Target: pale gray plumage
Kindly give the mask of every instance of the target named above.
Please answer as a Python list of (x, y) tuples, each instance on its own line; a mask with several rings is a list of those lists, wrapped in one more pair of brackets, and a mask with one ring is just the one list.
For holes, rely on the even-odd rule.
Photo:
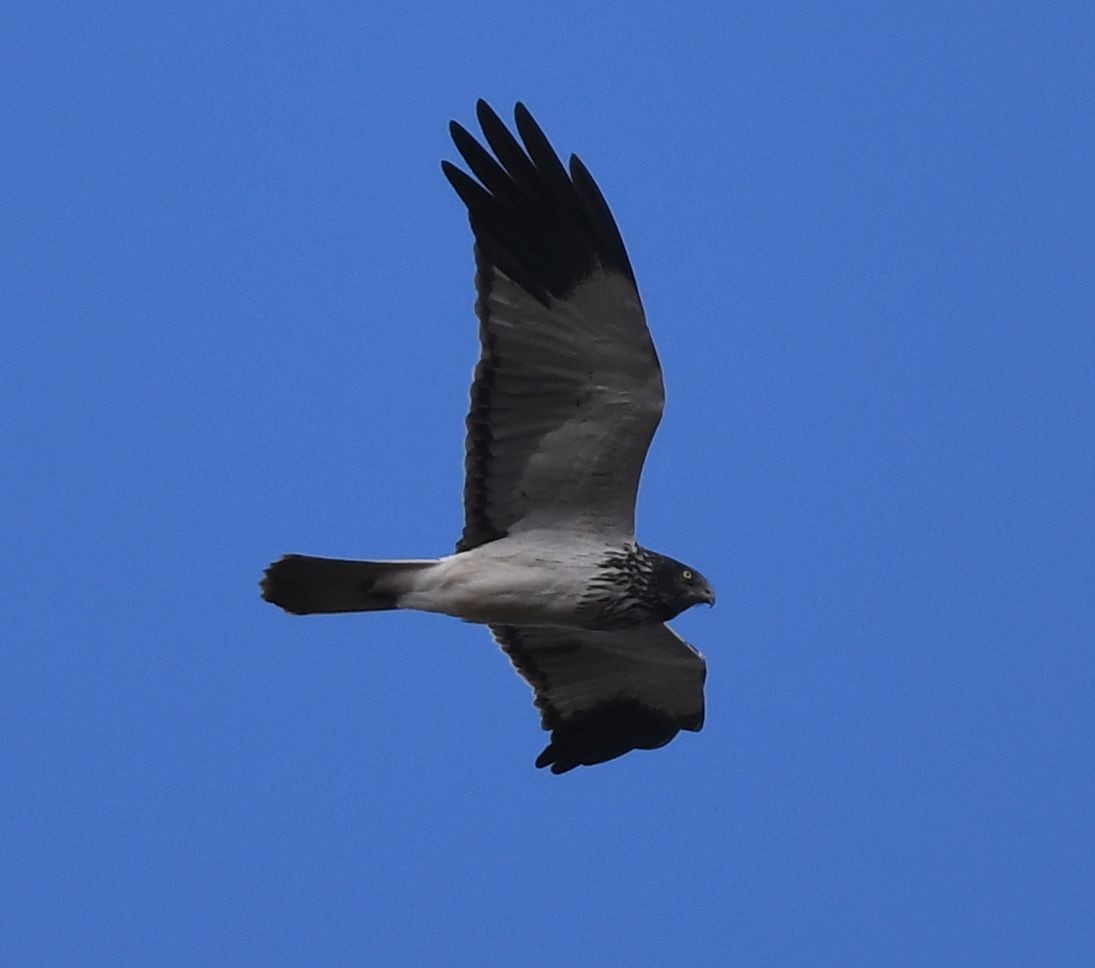
[(487, 625), (516, 668), (532, 685), (552, 742), (536, 762), (557, 773), (613, 758), (632, 749), (661, 747), (681, 729), (697, 730), (703, 725), (703, 657), (661, 623), (693, 604), (714, 602), (714, 592), (697, 571), (638, 546), (633, 535), (638, 478), (665, 402), (661, 374), (623, 242), (601, 193), (580, 161), (572, 156), (568, 173), (523, 105), (514, 112), (520, 143), (483, 101), (477, 113), (490, 153), (459, 125), (450, 126), (454, 142), (476, 178), (445, 162), (442, 169), (467, 207), (475, 239), (481, 354), (475, 372), (467, 421), (464, 532), (453, 556), (397, 562), (364, 562), (289, 555), (269, 567), (262, 584), (264, 598), (293, 613), (410, 608), (444, 613)]
[(484, 352), (477, 371), (477, 382), (490, 379), (489, 443), (479, 440), (477, 423), (469, 421), (469, 463), (479, 462), (478, 448), (490, 448), (490, 477), (480, 483), (481, 504), (475, 511), (502, 533), (538, 528), (620, 536), (633, 535), (636, 492), (645, 455), (661, 416), (664, 400), (661, 373), (634, 285), (620, 275), (598, 268), (565, 298), (544, 306), (508, 278), (480, 263), (478, 311), (484, 333)]

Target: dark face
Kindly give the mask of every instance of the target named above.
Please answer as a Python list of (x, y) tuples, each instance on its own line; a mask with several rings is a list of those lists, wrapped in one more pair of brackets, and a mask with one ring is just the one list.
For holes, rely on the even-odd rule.
[(682, 563), (664, 556), (660, 562), (655, 577), (652, 590), (659, 601), (659, 610), (662, 614), (661, 620), (668, 620), (693, 605), (703, 603), (713, 607), (715, 600), (715, 593), (705, 578), (697, 571)]

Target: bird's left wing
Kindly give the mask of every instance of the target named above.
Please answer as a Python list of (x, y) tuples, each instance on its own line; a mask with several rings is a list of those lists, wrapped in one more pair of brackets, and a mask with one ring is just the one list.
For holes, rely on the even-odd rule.
[(537, 767), (550, 766), (553, 773), (563, 773), (579, 765), (592, 765), (610, 760), (634, 749), (654, 749), (669, 743), (681, 729), (699, 731), (703, 726), (706, 666), (702, 655), (662, 623), (606, 632), (564, 627), (490, 626), (493, 635), (521, 676), (532, 685), (543, 728), (552, 732), (552, 740), (536, 761)]
[(466, 205), (475, 237), (481, 354), (474, 376), (467, 427), (464, 533), (457, 550), (464, 551), (520, 529), (597, 530), (625, 538), (633, 533), (636, 490), (646, 452), (662, 412), (664, 398), (660, 368), (645, 320), (629, 259), (612, 215), (592, 177), (575, 156), (566, 169), (527, 110), (519, 103), (514, 114), (520, 142), (483, 101), (477, 111), (489, 151), (455, 122), (450, 132), (474, 177), (445, 161), (444, 172)]

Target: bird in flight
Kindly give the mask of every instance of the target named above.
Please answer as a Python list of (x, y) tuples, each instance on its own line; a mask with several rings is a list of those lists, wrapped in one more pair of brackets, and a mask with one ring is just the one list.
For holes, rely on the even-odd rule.
[(486, 147), (454, 121), (450, 136), (472, 175), (445, 161), (441, 169), (467, 208), (474, 240), (480, 357), (475, 369), (466, 424), (464, 528), (454, 554), (434, 559), (363, 561), (287, 555), (268, 567), (261, 584), (263, 599), (297, 615), (415, 608), (485, 624), (520, 675), (531, 685), (550, 742), (535, 762), (555, 774), (613, 759), (634, 749), (658, 749), (683, 730), (700, 731), (704, 717), (705, 659), (664, 623), (695, 603), (715, 604), (715, 593), (698, 570), (638, 545), (633, 528), (639, 474), (665, 403), (661, 371), (622, 238), (603, 196), (583, 163), (573, 154), (565, 168), (534, 119), (520, 102), (515, 107), (516, 137), (482, 99), (476, 110)]

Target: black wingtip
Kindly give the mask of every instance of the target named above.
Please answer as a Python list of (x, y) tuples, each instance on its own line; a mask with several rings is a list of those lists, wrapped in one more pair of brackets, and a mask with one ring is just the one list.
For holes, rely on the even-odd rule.
[(476, 114), (489, 150), (454, 120), (448, 127), (454, 144), (471, 170), (470, 176), (449, 164), (442, 165), (444, 173), (466, 205), (478, 246), (489, 262), (542, 303), (546, 292), (550, 298), (563, 298), (599, 269), (620, 272), (634, 284), (634, 278), (623, 243), (608, 207), (585, 167), (572, 161), (569, 173), (524, 102), (516, 101), (513, 121), (520, 142), (483, 98), (476, 102)]
[(664, 746), (674, 738), (682, 727), (682, 723), (663, 713), (631, 700), (618, 700), (607, 704), (576, 720), (558, 722), (552, 730), (551, 741), (534, 762), (537, 768), (550, 766), (552, 774), (560, 774), (581, 766), (591, 766), (610, 761), (637, 749), (652, 750)]
[(560, 775), (571, 771), (581, 764), (577, 761), (573, 761), (564, 763), (557, 760), (558, 753), (554, 744), (550, 744), (540, 753), (535, 762), (535, 767), (539, 770), (550, 766), (550, 772), (554, 775)]
[(486, 125), (492, 123), (502, 123), (498, 115), (487, 101), (482, 98), (478, 98), (476, 104), (476, 115), (481, 125)]

